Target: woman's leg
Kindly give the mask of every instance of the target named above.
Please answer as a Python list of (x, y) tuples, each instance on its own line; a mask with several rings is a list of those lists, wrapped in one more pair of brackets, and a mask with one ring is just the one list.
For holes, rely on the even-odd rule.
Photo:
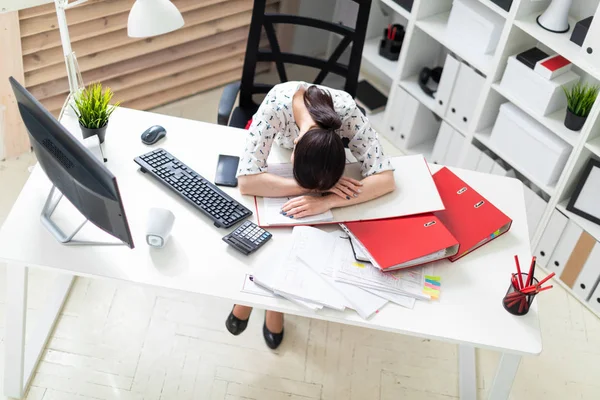
[(249, 317), (252, 310), (252, 307), (245, 306), (241, 305), (234, 305), (233, 311), (232, 312), (235, 317), (241, 320), (247, 320)]
[(282, 332), (283, 328), (283, 313), (272, 311), (266, 310), (266, 317), (265, 322), (268, 330), (273, 333), (277, 334)]
[(239, 335), (246, 329), (252, 308), (250, 307), (239, 305), (234, 305), (233, 309), (227, 318), (225, 324), (227, 329), (231, 334), (235, 335)]
[(263, 327), (263, 336), (268, 347), (272, 349), (277, 349), (281, 343), (283, 339), (284, 334), (283, 321), (283, 314), (279, 312), (271, 311), (267, 310), (265, 316), (265, 321)]

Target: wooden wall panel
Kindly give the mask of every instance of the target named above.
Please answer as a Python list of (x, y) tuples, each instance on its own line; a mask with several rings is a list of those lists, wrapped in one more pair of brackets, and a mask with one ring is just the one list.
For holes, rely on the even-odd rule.
[[(128, 38), (126, 26), (129, 9), (135, 0), (92, 0), (66, 12), (72, 43), (85, 84), (100, 81), (115, 90), (115, 100), (122, 100), (124, 106), (142, 109), (149, 109), (232, 81), (240, 78), (253, 2), (252, 0), (172, 0), (182, 13), (185, 21), (184, 28), (165, 35), (144, 39)], [(54, 7), (50, 4), (21, 11), (19, 15), (24, 81), (28, 89), (55, 115), (60, 111), (68, 92), (68, 84)], [(279, 0), (270, 0), (269, 11), (276, 12), (279, 8)], [(269, 65), (261, 65), (261, 71), (268, 69)]]
[(8, 81), (8, 77), (12, 76), (22, 84), (24, 81), (23, 66), (19, 57), (12, 57), (13, 54), (20, 54), (21, 50), (21, 44), (19, 36), (19, 18), (17, 12), (9, 12), (7, 13), (0, 13), (0, 104), (6, 106), (3, 124), (0, 128), (0, 140), (4, 140), (0, 145), (0, 159), (7, 157), (13, 157), (28, 151), (30, 147), (25, 128), (21, 120), (16, 101), (11, 87)]

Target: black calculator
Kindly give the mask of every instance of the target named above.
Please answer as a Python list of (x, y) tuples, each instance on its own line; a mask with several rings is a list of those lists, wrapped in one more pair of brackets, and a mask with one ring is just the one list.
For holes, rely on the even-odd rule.
[(247, 255), (251, 254), (263, 245), (272, 237), (272, 234), (261, 228), (252, 222), (250, 221), (246, 221), (231, 233), (222, 238), (224, 241), (231, 245), (239, 251)]

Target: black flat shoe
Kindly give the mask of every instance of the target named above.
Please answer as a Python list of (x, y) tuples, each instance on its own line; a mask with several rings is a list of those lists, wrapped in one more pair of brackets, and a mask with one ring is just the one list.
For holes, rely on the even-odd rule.
[(249, 318), (245, 320), (242, 320), (236, 317), (233, 313), (233, 308), (226, 320), (225, 324), (228, 331), (233, 335), (238, 335), (242, 333), (246, 328), (248, 324)]
[(263, 335), (266, 343), (268, 347), (274, 350), (278, 348), (282, 341), (283, 340), (284, 332), (283, 327), (281, 332), (279, 333), (273, 333), (267, 328), (266, 323), (266, 315), (265, 317), (265, 321), (263, 327)]

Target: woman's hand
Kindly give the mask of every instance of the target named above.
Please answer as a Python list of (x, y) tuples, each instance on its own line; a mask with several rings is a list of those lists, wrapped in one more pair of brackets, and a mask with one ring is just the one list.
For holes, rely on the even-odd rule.
[(351, 178), (346, 177), (342, 177), (336, 184), (334, 187), (327, 191), (334, 194), (344, 199), (349, 200), (354, 197), (358, 197), (362, 190), (359, 188), (364, 185), (359, 181)]
[(327, 198), (328, 196), (300, 196), (290, 200), (283, 205), (281, 213), (290, 218), (301, 218), (326, 212), (326, 211), (330, 210), (331, 206)]

